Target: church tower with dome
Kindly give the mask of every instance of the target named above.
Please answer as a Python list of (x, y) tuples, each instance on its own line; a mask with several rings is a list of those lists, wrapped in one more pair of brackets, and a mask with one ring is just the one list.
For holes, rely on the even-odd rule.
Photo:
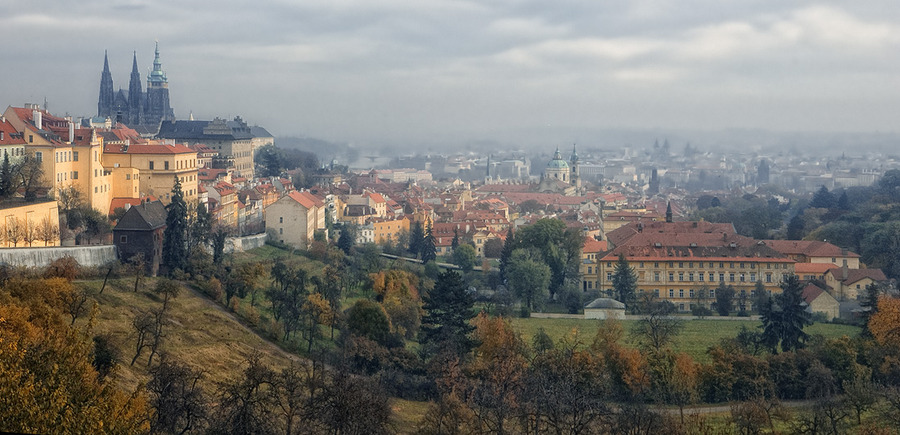
[(568, 196), (576, 195), (581, 186), (581, 181), (578, 172), (578, 165), (579, 161), (575, 147), (573, 146), (573, 151), (570, 159), (571, 165), (561, 155), (558, 146), (551, 160), (547, 164), (542, 175), (538, 189), (540, 192), (555, 193), (561, 193)]

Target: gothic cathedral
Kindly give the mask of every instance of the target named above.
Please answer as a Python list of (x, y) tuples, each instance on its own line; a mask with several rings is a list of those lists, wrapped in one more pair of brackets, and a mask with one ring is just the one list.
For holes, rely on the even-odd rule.
[(134, 54), (132, 70), (127, 94), (121, 87), (118, 92), (114, 91), (113, 80), (109, 69), (107, 53), (105, 53), (103, 70), (101, 74), (101, 78), (98, 105), (98, 116), (107, 117), (114, 122), (123, 123), (132, 127), (143, 125), (157, 128), (162, 120), (175, 120), (173, 109), (170, 106), (168, 84), (166, 75), (161, 66), (159, 50), (157, 42), (153, 67), (147, 78), (147, 92), (142, 91), (141, 79), (137, 64), (136, 53)]

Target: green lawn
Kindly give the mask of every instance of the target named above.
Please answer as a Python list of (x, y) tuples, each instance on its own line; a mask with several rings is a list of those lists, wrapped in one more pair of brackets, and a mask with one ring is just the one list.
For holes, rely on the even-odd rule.
[[(706, 319), (686, 321), (684, 328), (674, 343), (674, 348), (678, 351), (688, 353), (699, 362), (709, 362), (706, 349), (716, 344), (723, 338), (735, 337), (743, 325), (752, 330), (760, 325), (760, 321), (741, 321)], [(589, 345), (602, 321), (577, 319), (544, 319), (532, 318), (528, 319), (514, 318), (510, 320), (514, 328), (521, 333), (524, 340), (530, 344), (533, 336), (541, 326), (555, 342), (574, 331), (577, 331), (578, 340), (585, 345)], [(809, 335), (820, 334), (828, 338), (839, 337), (844, 335), (853, 336), (860, 332), (857, 326), (817, 323), (805, 329)], [(623, 343), (630, 346), (636, 346), (629, 334), (632, 327), (637, 321), (633, 320), (627, 320), (621, 322), (626, 332)]]

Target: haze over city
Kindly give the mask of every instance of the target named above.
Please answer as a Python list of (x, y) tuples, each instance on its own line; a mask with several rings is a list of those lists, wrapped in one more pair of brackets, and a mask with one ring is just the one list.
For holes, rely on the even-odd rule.
[(482, 140), (529, 146), (578, 141), (609, 146), (679, 131), (690, 141), (694, 132), (717, 132), (735, 128), (781, 132), (825, 132), (894, 133), (900, 106), (897, 48), (900, 44), (899, 8), (890, 1), (726, 4), (715, 1), (662, 2), (635, 1), (612, 4), (593, 2), (552, 3), (529, 1), (483, 3), (454, 1), (341, 1), (189, 2), (128, 0), (105, 2), (11, 1), (0, 5), (0, 33), (7, 58), (0, 93), (9, 104), (47, 101), (51, 111), (79, 116), (96, 115), (97, 89), (104, 51), (108, 52), (116, 89), (126, 87), (134, 50), (143, 75), (152, 65), (154, 40), (158, 40), (178, 119), (239, 116), (267, 127), (275, 136), (298, 135), (359, 144), (456, 144)]

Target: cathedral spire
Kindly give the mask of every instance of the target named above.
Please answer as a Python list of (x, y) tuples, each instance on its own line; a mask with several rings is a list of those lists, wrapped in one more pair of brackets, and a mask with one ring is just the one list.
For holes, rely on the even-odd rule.
[(136, 54), (136, 50), (133, 54), (133, 66), (130, 78), (128, 98), (128, 108), (127, 121), (129, 125), (139, 125), (143, 123), (143, 112), (144, 98), (141, 82), (141, 78), (137, 63)]
[(115, 94), (111, 72), (110, 73), (108, 62), (108, 54), (105, 50), (104, 55), (104, 66), (101, 75), (98, 103), (98, 116), (103, 117), (110, 116), (113, 112)]

